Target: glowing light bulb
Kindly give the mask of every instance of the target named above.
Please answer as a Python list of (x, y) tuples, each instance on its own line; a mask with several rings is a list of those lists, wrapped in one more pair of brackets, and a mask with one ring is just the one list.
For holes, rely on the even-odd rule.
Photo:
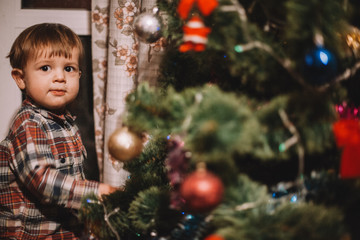
[(320, 51), (319, 53), (319, 57), (321, 61), (324, 65), (327, 65), (329, 61), (329, 57), (327, 53), (323, 51)]

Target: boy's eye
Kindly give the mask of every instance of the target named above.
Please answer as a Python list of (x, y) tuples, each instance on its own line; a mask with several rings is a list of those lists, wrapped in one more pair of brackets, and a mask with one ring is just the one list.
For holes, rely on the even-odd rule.
[(67, 66), (63, 69), (68, 72), (72, 72), (75, 71), (75, 68), (71, 66)]
[(51, 69), (50, 66), (46, 66), (48, 65), (40, 67), (41, 70), (44, 71), (49, 71)]

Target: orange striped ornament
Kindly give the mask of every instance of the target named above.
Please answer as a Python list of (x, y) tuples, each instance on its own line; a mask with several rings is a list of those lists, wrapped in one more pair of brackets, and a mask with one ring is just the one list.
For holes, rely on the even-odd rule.
[(181, 52), (186, 52), (191, 50), (198, 51), (204, 51), (208, 40), (207, 36), (211, 31), (211, 29), (205, 26), (201, 18), (197, 16), (195, 16), (190, 19), (188, 23), (183, 27), (184, 35), (183, 39), (184, 43), (180, 45), (179, 50)]

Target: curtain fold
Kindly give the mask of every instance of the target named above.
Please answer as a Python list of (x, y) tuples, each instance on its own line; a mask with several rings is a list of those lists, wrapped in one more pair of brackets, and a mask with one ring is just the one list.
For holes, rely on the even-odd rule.
[(158, 69), (164, 48), (164, 43), (163, 39), (151, 44), (143, 43), (138, 41), (132, 27), (133, 22), (137, 15), (148, 9), (152, 9), (156, 5), (156, 0), (141, 1), (137, 0), (92, 0), (92, 52), (94, 111), (95, 143), (96, 145), (97, 159), (100, 175), (100, 181), (116, 186), (123, 186), (129, 175), (127, 171), (123, 169), (123, 163), (117, 161), (110, 156), (107, 149), (107, 140), (112, 133), (118, 128), (122, 126), (121, 119), (125, 109), (125, 96), (137, 86), (138, 82), (147, 81), (152, 85), (156, 85), (156, 80), (158, 76)]

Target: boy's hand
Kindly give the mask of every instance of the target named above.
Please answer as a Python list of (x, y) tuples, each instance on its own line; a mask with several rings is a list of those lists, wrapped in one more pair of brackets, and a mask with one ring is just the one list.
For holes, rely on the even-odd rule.
[(114, 187), (108, 184), (102, 183), (99, 184), (98, 192), (99, 196), (97, 197), (101, 198), (102, 195), (107, 195), (112, 193), (118, 190), (123, 190), (123, 188), (119, 187)]

